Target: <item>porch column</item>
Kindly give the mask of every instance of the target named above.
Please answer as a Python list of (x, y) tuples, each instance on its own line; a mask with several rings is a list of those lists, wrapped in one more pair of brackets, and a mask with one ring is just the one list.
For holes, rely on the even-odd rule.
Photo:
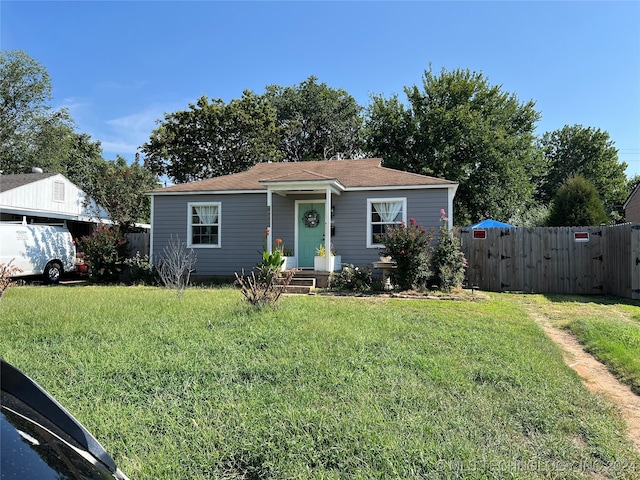
[(325, 250), (326, 254), (325, 259), (325, 265), (326, 271), (331, 272), (333, 271), (333, 263), (331, 259), (331, 246), (332, 242), (331, 233), (331, 209), (332, 193), (330, 188), (327, 188), (325, 196), (326, 197), (325, 206), (325, 216), (324, 214), (325, 222), (324, 226)]
[(266, 244), (267, 251), (270, 255), (272, 252), (272, 247), (273, 243), (272, 238), (273, 233), (272, 222), (272, 192), (270, 188), (267, 188), (267, 201), (268, 219), (268, 223), (267, 246)]

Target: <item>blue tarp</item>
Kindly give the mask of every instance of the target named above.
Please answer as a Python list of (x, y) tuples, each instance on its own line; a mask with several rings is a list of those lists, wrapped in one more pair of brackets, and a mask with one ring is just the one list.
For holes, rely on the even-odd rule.
[(466, 227), (466, 228), (475, 229), (498, 228), (517, 228), (513, 225), (512, 225), (494, 220), (487, 219), (480, 222)]

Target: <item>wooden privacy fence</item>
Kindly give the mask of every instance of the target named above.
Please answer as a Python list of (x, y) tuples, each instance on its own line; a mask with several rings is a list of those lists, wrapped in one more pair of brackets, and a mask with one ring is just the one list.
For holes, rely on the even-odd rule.
[(147, 232), (135, 233), (128, 233), (127, 238), (129, 246), (131, 256), (135, 256), (137, 252), (142, 256), (149, 255), (150, 251), (150, 235), (148, 231)]
[(483, 230), (459, 229), (455, 232), (460, 238), (467, 265), (466, 276), (469, 285), (488, 291), (519, 291), (531, 293), (596, 294), (610, 294), (640, 300), (640, 224), (624, 224), (610, 227), (490, 228)]

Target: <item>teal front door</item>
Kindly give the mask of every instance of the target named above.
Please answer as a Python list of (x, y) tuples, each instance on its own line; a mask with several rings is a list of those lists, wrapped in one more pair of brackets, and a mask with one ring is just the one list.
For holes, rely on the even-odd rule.
[(325, 202), (315, 202), (311, 203), (298, 203), (297, 223), (298, 227), (298, 246), (297, 255), (299, 268), (313, 268), (317, 248), (324, 243), (324, 216)]

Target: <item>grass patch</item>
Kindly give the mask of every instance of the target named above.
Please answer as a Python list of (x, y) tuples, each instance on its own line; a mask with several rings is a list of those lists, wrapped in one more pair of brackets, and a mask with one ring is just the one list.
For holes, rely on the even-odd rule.
[(584, 346), (585, 350), (592, 354), (601, 362), (622, 382), (628, 385), (636, 394), (640, 396), (640, 307), (637, 302), (611, 297), (565, 296), (550, 295), (545, 297), (539, 296), (532, 297), (549, 315), (555, 325), (569, 330)]
[(623, 435), (624, 427), (614, 409), (586, 391), (575, 373), (563, 365), (561, 354), (511, 297), (501, 295), (487, 302), (446, 302), (425, 300), (297, 296), (284, 298), (278, 308), (258, 311), (247, 305), (235, 289), (189, 289), (180, 300), (166, 290), (140, 287), (17, 287), (9, 290), (0, 304), (0, 354), (45, 387), (97, 436), (131, 479), (277, 478), (599, 478), (632, 478), (640, 473), (640, 461)]

